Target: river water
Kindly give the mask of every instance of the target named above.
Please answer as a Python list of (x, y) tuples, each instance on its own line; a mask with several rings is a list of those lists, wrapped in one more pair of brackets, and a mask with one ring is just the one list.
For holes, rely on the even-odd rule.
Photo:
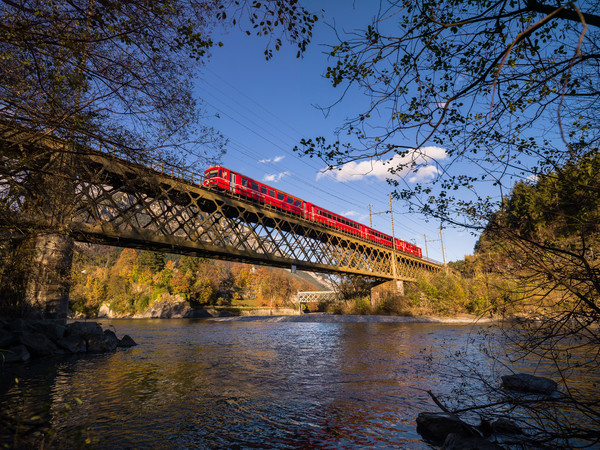
[(438, 411), (425, 389), (444, 394), (461, 382), (448, 376), (443, 369), (465, 354), (485, 372), (487, 363), (483, 334), (489, 325), (417, 323), (351, 323), (189, 320), (115, 320), (102, 322), (103, 327), (112, 327), (119, 336), (130, 334), (140, 345), (110, 354), (67, 359), (34, 361), (3, 370), (0, 409), (6, 413), (26, 417), (43, 407), (48, 409), (47, 416), (56, 432), (54, 444), (70, 439), (90, 439), (97, 448), (430, 448), (417, 434), (415, 419), (420, 411)]

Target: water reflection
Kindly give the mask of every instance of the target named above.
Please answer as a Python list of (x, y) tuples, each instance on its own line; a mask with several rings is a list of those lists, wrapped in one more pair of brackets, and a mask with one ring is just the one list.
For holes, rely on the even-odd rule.
[[(123, 321), (104, 322), (115, 327), (118, 333), (133, 335), (139, 346), (111, 354), (67, 360), (31, 363), (3, 374), (3, 383), (15, 375), (20, 378), (19, 386), (10, 385), (0, 398), (0, 406), (4, 411), (26, 413), (43, 403), (49, 404), (49, 415), (60, 439), (85, 426), (100, 440), (95, 446), (102, 448), (145, 447), (207, 448), (218, 447), (271, 447), (281, 448), (318, 447), (322, 448), (391, 447), (429, 448), (416, 433), (414, 420), (419, 411), (437, 410), (424, 390), (447, 391), (454, 381), (446, 379), (436, 363), (470, 341), (484, 342), (471, 327), (432, 324), (362, 323), (219, 322), (186, 320)], [(469, 347), (470, 357), (480, 358), (482, 370), (489, 362), (475, 343)], [(83, 401), (67, 415), (61, 414), (61, 408), (76, 397)]]

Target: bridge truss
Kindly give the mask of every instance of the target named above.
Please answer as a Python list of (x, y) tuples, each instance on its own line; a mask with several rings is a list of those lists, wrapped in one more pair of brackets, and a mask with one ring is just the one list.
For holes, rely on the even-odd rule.
[[(438, 264), (406, 254), (391, 249), (261, 203), (254, 203), (245, 198), (203, 186), (201, 176), (172, 167), (149, 162), (140, 164), (106, 153), (88, 151), (75, 153), (69, 157), (70, 170), (53, 174), (68, 185), (73, 198), (69, 203), (67, 230), (76, 240), (251, 263), (287, 268), (294, 266), (301, 270), (348, 275), (362, 276), (383, 281), (391, 279), (414, 280), (418, 272), (424, 270), (432, 271), (441, 269)], [(25, 223), (34, 219), (26, 217), (22, 190), (11, 189), (17, 176), (24, 177), (23, 172), (5, 170), (0, 175), (0, 198), (4, 212), (9, 211), (12, 221)], [(36, 226), (51, 226), (54, 219), (47, 214), (39, 213), (35, 216)]]

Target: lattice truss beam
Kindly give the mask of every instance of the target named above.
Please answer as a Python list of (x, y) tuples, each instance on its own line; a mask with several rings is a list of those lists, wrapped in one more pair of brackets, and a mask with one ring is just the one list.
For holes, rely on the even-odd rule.
[[(58, 176), (68, 177), (74, 201), (69, 205), (69, 231), (79, 240), (128, 247), (141, 248), (289, 268), (293, 265), (300, 269), (320, 272), (363, 276), (379, 280), (392, 279), (392, 250), (341, 232), (322, 226), (273, 208), (222, 192), (206, 188), (198, 183), (108, 155), (92, 152), (72, 160), (72, 170)], [(396, 253), (397, 279), (414, 280), (419, 270), (438, 270), (439, 266), (407, 255)], [(12, 196), (5, 190), (0, 193), (5, 207), (16, 212), (25, 210), (23, 195)], [(38, 215), (35, 219), (39, 224), (50, 220)], [(0, 184), (8, 186), (11, 180), (4, 179)]]
[(302, 303), (332, 302), (335, 301), (339, 298), (335, 291), (305, 291), (303, 292), (298, 292), (298, 302)]

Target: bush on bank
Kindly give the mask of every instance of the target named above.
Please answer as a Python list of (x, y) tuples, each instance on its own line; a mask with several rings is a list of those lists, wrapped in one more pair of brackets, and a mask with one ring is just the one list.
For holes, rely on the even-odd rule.
[(371, 302), (369, 295), (362, 295), (351, 297), (328, 306), (327, 311), (339, 314), (374, 314), (412, 316), (426, 315), (449, 316), (460, 314), (472, 314), (479, 315), (488, 314), (493, 316), (506, 311), (505, 304), (512, 304), (511, 299), (507, 298), (507, 292), (514, 291), (512, 283), (496, 274), (479, 272), (470, 276), (465, 276), (456, 270), (451, 269), (435, 273), (424, 273), (420, 275), (416, 282), (404, 282), (405, 295), (386, 294), (376, 302)]

